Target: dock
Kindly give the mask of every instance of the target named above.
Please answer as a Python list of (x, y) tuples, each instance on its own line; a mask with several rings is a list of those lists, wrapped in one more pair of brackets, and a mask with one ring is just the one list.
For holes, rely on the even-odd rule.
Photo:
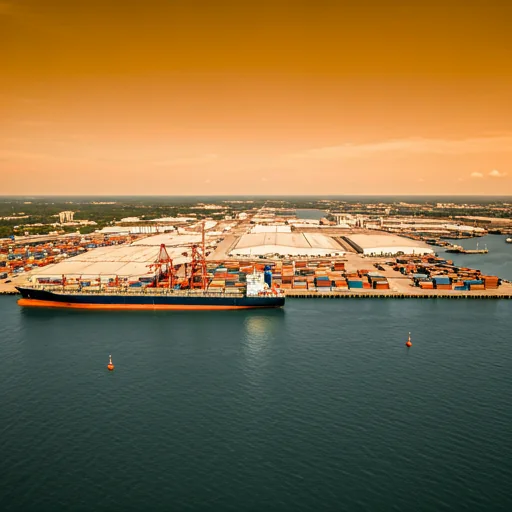
[[(340, 291), (325, 291), (301, 290), (283, 290), (287, 298), (306, 299), (480, 299), (491, 299), (495, 300), (512, 299), (512, 290), (508, 286), (506, 290), (461, 291), (429, 290), (424, 290), (405, 292), (374, 290), (356, 291), (352, 290)], [(0, 295), (19, 295), (16, 289), (3, 287), (0, 291)]]
[(503, 293), (495, 290), (486, 292), (484, 291), (455, 291), (451, 293), (443, 293), (440, 291), (430, 290), (426, 293), (414, 293), (386, 292), (378, 290), (361, 292), (350, 291), (338, 292), (322, 292), (295, 290), (286, 290), (286, 298), (311, 299), (496, 299), (512, 299), (512, 292), (508, 291)]

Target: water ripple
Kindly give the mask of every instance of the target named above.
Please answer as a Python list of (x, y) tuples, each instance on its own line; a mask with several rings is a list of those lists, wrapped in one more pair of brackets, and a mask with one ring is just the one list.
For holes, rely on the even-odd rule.
[[(285, 311), (216, 313), (145, 313), (135, 315), (19, 310), (10, 298), (0, 297), (0, 396), (1, 510), (41, 511), (88, 510), (312, 510), (504, 510), (512, 507), (509, 483), (512, 476), (512, 449), (509, 432), (512, 419), (509, 330), (510, 304), (492, 302), (380, 301), (288, 301)], [(113, 353), (116, 372), (106, 372), (107, 354)], [(409, 330), (413, 332), (413, 349), (403, 347)]]

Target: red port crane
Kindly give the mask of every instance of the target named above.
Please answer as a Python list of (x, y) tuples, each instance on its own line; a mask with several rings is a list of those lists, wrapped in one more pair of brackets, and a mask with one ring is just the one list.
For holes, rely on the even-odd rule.
[[(191, 244), (191, 262), (185, 265), (185, 277), (188, 281), (188, 287), (193, 288), (206, 289), (208, 284), (206, 260), (204, 221), (202, 222), (202, 234), (200, 247), (198, 244)], [(168, 280), (168, 287), (173, 289), (176, 282), (176, 271), (174, 267), (173, 262), (167, 251), (165, 244), (161, 244), (159, 254), (155, 262), (149, 265), (150, 269), (156, 271), (156, 285), (158, 286), (159, 278), (161, 274), (165, 274)], [(162, 266), (167, 266), (163, 273)], [(188, 256), (187, 251), (182, 254)]]
[[(167, 251), (165, 244), (161, 244), (158, 256), (154, 263), (149, 265), (150, 270), (155, 270), (156, 286), (158, 286), (160, 277), (162, 273), (167, 275), (168, 283), (168, 288), (173, 288), (175, 284), (175, 271), (174, 266), (172, 260)], [(164, 272), (162, 272), (162, 267), (166, 266)]]

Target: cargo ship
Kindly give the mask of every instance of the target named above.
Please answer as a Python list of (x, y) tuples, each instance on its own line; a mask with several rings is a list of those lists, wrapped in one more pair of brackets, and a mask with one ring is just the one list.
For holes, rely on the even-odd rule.
[(117, 276), (111, 278), (102, 286), (102, 279), (96, 279), (97, 285), (92, 283), (91, 279), (85, 280), (63, 275), (60, 280), (16, 287), (22, 296), (18, 301), (19, 306), (27, 307), (68, 308), (114, 310), (218, 310), (260, 308), (279, 308), (285, 305), (285, 297), (281, 290), (272, 286), (272, 275), (269, 267), (263, 272), (254, 270), (245, 276), (245, 287), (232, 290), (210, 287), (211, 281), (208, 275), (206, 266), (203, 235), (202, 251), (196, 245), (192, 246), (192, 256), (184, 279), (177, 280), (177, 270), (167, 252), (166, 247), (162, 243), (157, 260), (149, 265), (153, 273), (152, 277), (141, 278), (136, 287), (131, 286)]
[(117, 289), (105, 291), (88, 291), (84, 289), (78, 290), (73, 289), (67, 290), (61, 286), (47, 286), (16, 287), (22, 296), (18, 301), (19, 306), (36, 307), (123, 310), (151, 309), (156, 310), (215, 310), (261, 308), (274, 308), (283, 307), (285, 303), (285, 296), (278, 290), (274, 290), (264, 286), (263, 273), (259, 272), (247, 276), (247, 291), (237, 293), (220, 291), (198, 290), (178, 290), (162, 288), (143, 288), (136, 291)]

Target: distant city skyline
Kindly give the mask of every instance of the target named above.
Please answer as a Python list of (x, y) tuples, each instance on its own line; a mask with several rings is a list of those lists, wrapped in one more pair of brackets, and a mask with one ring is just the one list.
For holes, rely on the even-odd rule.
[(425, 3), (300, 1), (204, 1), (119, 3), (107, 1), (69, 2), (58, 0), (0, 0), (0, 44), (4, 49), (0, 71), (0, 163), (2, 195), (334, 195), (512, 195), (512, 35), (508, 25), (512, 15), (512, 3), (497, 0), (469, 2), (436, 0)]

